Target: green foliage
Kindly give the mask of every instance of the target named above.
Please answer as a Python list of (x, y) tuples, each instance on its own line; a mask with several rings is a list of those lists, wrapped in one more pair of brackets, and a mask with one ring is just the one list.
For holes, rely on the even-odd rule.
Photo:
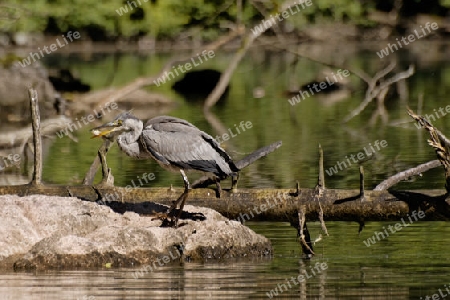
[(14, 7), (19, 17), (14, 27), (14, 31), (35, 32), (42, 32), (49, 29), (61, 32), (65, 32), (71, 29), (80, 30), (89, 26), (96, 26), (108, 33), (114, 33), (115, 29), (114, 11), (112, 7), (119, 6), (120, 0), (113, 0), (106, 3), (100, 1), (84, 0), (36, 0), (32, 1), (24, 0), (6, 0), (3, 5), (7, 7)]
[[(114, 39), (123, 37), (127, 38), (146, 35), (159, 39), (171, 39), (194, 36), (206, 40), (214, 39), (231, 24), (236, 23), (238, 12), (237, 0), (111, 0), (107, 1), (87, 0), (0, 0), (0, 32), (43, 32), (55, 34), (63, 33), (69, 30), (77, 30), (95, 39)], [(313, 23), (330, 23), (335, 22), (359, 25), (374, 25), (368, 21), (367, 15), (374, 10), (382, 1), (324, 0), (310, 0), (312, 4), (294, 15), (290, 16), (285, 22), (292, 29), (301, 30), (305, 25)], [(240, 14), (242, 22), (249, 27), (253, 26), (267, 16), (281, 11), (285, 0), (276, 0), (261, 2), (254, 2), (247, 0), (242, 0), (242, 10)], [(450, 0), (440, 0), (429, 11), (438, 10), (445, 12), (450, 5)]]
[(445, 7), (450, 8), (450, 0), (441, 0), (439, 1), (441, 5)]
[(331, 0), (313, 0), (312, 2), (313, 4), (305, 11), (305, 15), (313, 19), (315, 23), (326, 22), (339, 22), (343, 23), (347, 21), (351, 20), (352, 23), (357, 24), (366, 23), (367, 18), (366, 17), (367, 13), (374, 8), (374, 2), (368, 2), (348, 0), (342, 0), (338, 2)]

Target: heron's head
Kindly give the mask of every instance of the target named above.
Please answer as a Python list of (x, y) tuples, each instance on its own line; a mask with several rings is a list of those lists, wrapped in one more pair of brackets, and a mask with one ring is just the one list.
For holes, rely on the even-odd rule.
[(91, 129), (92, 134), (93, 134), (92, 138), (100, 137), (104, 137), (109, 139), (114, 138), (124, 133), (134, 132), (140, 135), (143, 127), (143, 123), (129, 112), (124, 112), (119, 115), (113, 120), (109, 122), (95, 128)]

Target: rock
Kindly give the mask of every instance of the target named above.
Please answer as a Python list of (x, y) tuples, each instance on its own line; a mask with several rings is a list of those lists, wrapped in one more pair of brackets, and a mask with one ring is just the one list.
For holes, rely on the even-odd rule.
[(56, 92), (48, 79), (47, 71), (41, 66), (40, 61), (26, 67), (21, 67), (16, 60), (12, 66), (6, 68), (0, 67), (0, 117), (3, 118), (9, 114), (18, 116), (20, 120), (29, 120), (30, 117), (29, 106), (28, 86), (35, 86), (38, 93), (41, 118), (44, 118), (55, 115), (55, 111), (53, 107)]
[[(218, 260), (241, 257), (267, 256), (272, 254), (272, 248), (269, 240), (237, 222), (229, 220), (211, 209), (186, 205), (179, 228), (160, 228), (161, 221), (148, 215), (150, 211), (164, 211), (168, 207), (148, 202), (134, 205), (132, 211), (116, 212), (108, 206), (73, 198), (55, 197), (36, 195), (25, 197), (8, 195), (0, 197), (0, 269), (32, 270), (86, 268), (111, 267), (128, 267), (144, 265), (156, 267), (182, 259), (195, 261)], [(201, 222), (184, 217), (203, 216)], [(147, 211), (147, 216), (139, 214), (134, 211), (141, 212)], [(123, 208), (124, 204), (117, 204)]]

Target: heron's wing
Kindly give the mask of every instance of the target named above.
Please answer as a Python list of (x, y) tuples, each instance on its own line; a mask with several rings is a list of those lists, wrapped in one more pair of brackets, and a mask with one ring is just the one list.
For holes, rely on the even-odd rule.
[(149, 120), (146, 124), (141, 137), (143, 144), (156, 160), (168, 167), (170, 166), (182, 169), (191, 169), (213, 173), (219, 176), (228, 175), (237, 171), (237, 169), (229, 156), (219, 145), (213, 138), (185, 120), (172, 117), (166, 117), (162, 116)]
[(173, 130), (178, 131), (184, 127), (189, 128), (193, 128), (199, 130), (199, 129), (192, 124), (187, 121), (186, 120), (170, 116), (159, 116), (154, 118), (150, 119), (144, 124), (144, 128), (145, 128), (151, 125), (156, 129), (154, 130), (163, 131), (169, 131)]

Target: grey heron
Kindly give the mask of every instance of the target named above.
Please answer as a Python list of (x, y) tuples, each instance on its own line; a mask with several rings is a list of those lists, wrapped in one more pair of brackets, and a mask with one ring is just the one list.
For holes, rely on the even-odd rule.
[(158, 162), (160, 166), (171, 171), (180, 171), (184, 182), (184, 193), (173, 203), (168, 212), (168, 216), (172, 215), (180, 202), (180, 207), (178, 215), (173, 223), (176, 225), (191, 187), (185, 171), (194, 170), (212, 174), (215, 179), (220, 194), (220, 186), (219, 181), (229, 176), (236, 176), (239, 169), (231, 158), (212, 136), (202, 131), (192, 124), (185, 120), (169, 116), (159, 116), (148, 120), (145, 124), (129, 112), (119, 114), (113, 121), (104, 124), (91, 130), (95, 137), (101, 136), (113, 141), (116, 140), (119, 148), (129, 156), (139, 159), (145, 159), (152, 158)]

